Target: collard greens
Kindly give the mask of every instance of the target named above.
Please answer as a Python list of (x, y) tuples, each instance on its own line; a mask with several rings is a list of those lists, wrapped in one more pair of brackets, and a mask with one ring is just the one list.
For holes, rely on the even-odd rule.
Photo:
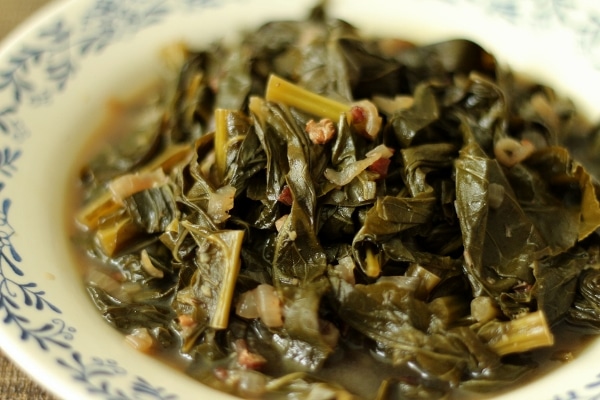
[(600, 332), (600, 293), (598, 261), (600, 210), (598, 183), (565, 147), (567, 143), (582, 143), (595, 130), (550, 88), (515, 75), (476, 44), (462, 39), (420, 46), (393, 38), (365, 38), (351, 25), (328, 17), (320, 7), (304, 21), (274, 21), (246, 34), (238, 44), (218, 43), (200, 51), (175, 46), (167, 51), (170, 65), (178, 65), (153, 96), (145, 96), (128, 110), (128, 133), (112, 147), (104, 148), (81, 169), (79, 185), (84, 202), (76, 217), (79, 232), (73, 240), (90, 261), (85, 284), (102, 315), (142, 351), (172, 355), (186, 372), (207, 384), (242, 397), (330, 399), (448, 398), (461, 391), (490, 392), (503, 389), (537, 366), (536, 349), (554, 345), (557, 326), (587, 333)]

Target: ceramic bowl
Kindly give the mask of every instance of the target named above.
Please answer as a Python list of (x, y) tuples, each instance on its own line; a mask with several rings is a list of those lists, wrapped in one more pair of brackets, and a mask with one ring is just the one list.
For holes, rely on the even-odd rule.
[[(157, 57), (161, 48), (178, 40), (196, 47), (274, 18), (303, 18), (315, 1), (219, 0), (75, 0), (52, 3), (9, 36), (0, 47), (0, 346), (5, 353), (46, 388), (63, 399), (223, 399), (231, 397), (216, 392), (126, 345), (122, 336), (101, 319), (88, 298), (69, 249), (65, 220), (70, 171), (84, 143), (101, 119), (103, 106), (109, 97), (128, 95), (158, 74)], [(330, 12), (358, 26), (367, 34), (393, 35), (422, 43), (457, 37), (474, 39), (516, 70), (555, 87), (561, 93), (572, 98), (580, 109), (594, 119), (600, 116), (600, 9), (593, 0), (330, 0)], [(600, 341), (594, 341), (573, 361), (498, 398), (562, 400), (599, 398), (600, 394)]]

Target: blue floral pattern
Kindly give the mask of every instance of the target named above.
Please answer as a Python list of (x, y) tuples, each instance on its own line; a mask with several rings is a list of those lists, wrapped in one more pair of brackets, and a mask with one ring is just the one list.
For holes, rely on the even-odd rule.
[(567, 33), (573, 35), (573, 39), (580, 51), (596, 69), (600, 69), (600, 8), (596, 2), (584, 0), (531, 0), (527, 1), (507, 0), (434, 0), (457, 5), (467, 4), (478, 8), (487, 15), (493, 16), (518, 26), (524, 26), (538, 28), (556, 27), (565, 29)]
[[(46, 298), (46, 292), (35, 283), (27, 280), (26, 273), (20, 267), (22, 259), (13, 242), (15, 231), (10, 222), (11, 199), (3, 197), (4, 189), (18, 172), (18, 163), (22, 155), (21, 145), (32, 134), (18, 113), (24, 104), (42, 107), (66, 89), (71, 79), (77, 74), (80, 60), (101, 52), (114, 43), (124, 40), (178, 12), (197, 12), (208, 7), (216, 7), (235, 0), (89, 0), (90, 5), (75, 22), (59, 16), (42, 26), (0, 63), (0, 170), (0, 316), (4, 325), (14, 327), (22, 341), (33, 343), (44, 351), (54, 348), (62, 349), (65, 355), (56, 358), (56, 363), (91, 394), (100, 398), (116, 400), (142, 399), (175, 400), (179, 397), (160, 387), (156, 387), (142, 377), (131, 374), (114, 360), (86, 355), (74, 348), (73, 343), (77, 333), (76, 328), (61, 318), (61, 309)], [(600, 9), (591, 7), (592, 1), (574, 0), (532, 0), (527, 2), (515, 0), (428, 0), (434, 2), (454, 4), (469, 4), (487, 14), (516, 25), (524, 25), (543, 28), (553, 24), (566, 28), (573, 34), (582, 52), (588, 55), (590, 63), (600, 70)], [(584, 400), (600, 399), (600, 374), (584, 386), (555, 395), (552, 400)], [(26, 316), (25, 309), (33, 309), (48, 316), (48, 322), (37, 326)], [(129, 378), (129, 387), (124, 388), (112, 383), (115, 377)]]
[(69, 370), (73, 379), (84, 385), (88, 392), (111, 400), (153, 399), (156, 400), (176, 400), (178, 397), (172, 394), (166, 393), (165, 389), (151, 385), (148, 381), (141, 377), (135, 377), (131, 386), (132, 392), (128, 393), (121, 389), (113, 385), (105, 378), (123, 375), (127, 375), (127, 371), (118, 365), (116, 361), (108, 359), (108, 360), (95, 357), (87, 362), (83, 360), (82, 355), (78, 352), (71, 353), (71, 360), (65, 360), (60, 357), (57, 361), (59, 365)]
[(569, 390), (564, 393), (555, 395), (551, 400), (600, 400), (600, 374), (597, 374), (594, 380), (584, 385), (583, 388), (576, 390)]
[(67, 326), (64, 321), (58, 318), (53, 318), (50, 322), (40, 326), (32, 326), (29, 319), (22, 315), (22, 307), (33, 307), (41, 312), (47, 310), (60, 315), (60, 310), (45, 298), (45, 292), (37, 287), (37, 283), (23, 281), (24, 272), (19, 268), (21, 257), (13, 245), (11, 240), (15, 232), (10, 223), (8, 214), (11, 204), (10, 199), (5, 199), (0, 210), (0, 310), (4, 324), (17, 325), (22, 341), (33, 340), (45, 351), (49, 346), (54, 345), (66, 348), (70, 347), (69, 342), (72, 338), (75, 330)]

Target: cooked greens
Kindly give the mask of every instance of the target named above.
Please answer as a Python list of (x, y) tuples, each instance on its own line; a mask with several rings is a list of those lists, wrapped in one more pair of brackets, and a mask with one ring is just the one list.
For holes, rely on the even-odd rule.
[(75, 217), (78, 229), (74, 241), (91, 266), (84, 277), (90, 296), (106, 320), (127, 335), (129, 341), (143, 351), (175, 355), (190, 375), (209, 385), (241, 397), (273, 399), (339, 399), (448, 398), (458, 391), (495, 392), (524, 377), (537, 366), (536, 349), (554, 346), (557, 326), (587, 333), (600, 333), (599, 263), (600, 186), (565, 146), (594, 132), (573, 107), (550, 88), (515, 75), (477, 44), (461, 39), (419, 46), (394, 38), (364, 38), (354, 26), (328, 17), (320, 6), (304, 21), (273, 21), (246, 35), (238, 44), (218, 43), (203, 50), (169, 48), (172, 65), (179, 57), (183, 63), (154, 96), (146, 96), (130, 110), (128, 135), (100, 151), (82, 167), (79, 182), (83, 203)]

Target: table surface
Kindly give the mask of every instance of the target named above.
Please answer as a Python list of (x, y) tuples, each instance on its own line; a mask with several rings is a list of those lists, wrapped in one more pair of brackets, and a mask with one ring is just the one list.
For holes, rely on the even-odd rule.
[[(0, 400), (56, 400), (58, 399), (47, 392), (31, 379), (0, 352)], [(0, 39), (4, 38), (12, 29), (42, 6), (50, 2), (50, 0), (0, 0)]]

